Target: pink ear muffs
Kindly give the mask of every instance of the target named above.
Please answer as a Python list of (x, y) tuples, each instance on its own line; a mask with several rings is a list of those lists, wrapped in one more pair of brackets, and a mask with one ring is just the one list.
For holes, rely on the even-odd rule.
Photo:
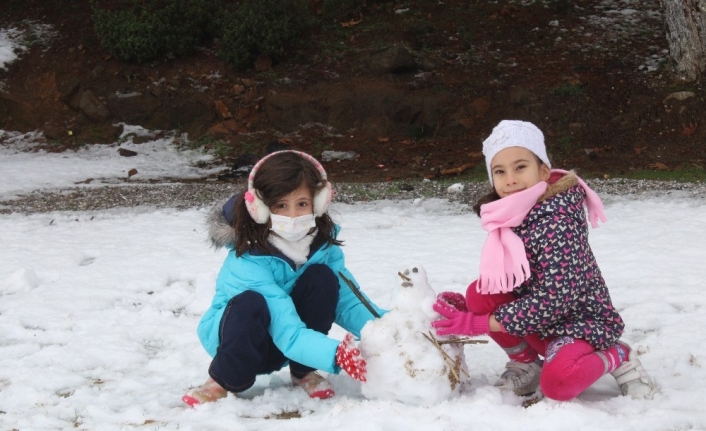
[(270, 213), (269, 209), (260, 198), (259, 193), (253, 186), (255, 176), (262, 163), (274, 155), (287, 152), (292, 152), (302, 157), (312, 163), (319, 171), (325, 186), (315, 194), (313, 202), (314, 214), (318, 217), (322, 216), (327, 210), (333, 196), (333, 190), (330, 183), (327, 180), (327, 175), (322, 165), (312, 156), (303, 152), (292, 150), (285, 150), (272, 153), (261, 159), (251, 170), (248, 180), (248, 189), (244, 196), (246, 207), (250, 215), (257, 224), (266, 224), (270, 217)]

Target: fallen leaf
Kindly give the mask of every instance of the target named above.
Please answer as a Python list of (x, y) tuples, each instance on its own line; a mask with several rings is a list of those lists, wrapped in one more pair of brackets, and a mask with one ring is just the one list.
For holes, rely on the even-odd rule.
[(377, 138), (378, 142), (384, 143), (389, 142), (390, 138), (388, 137), (379, 137)]
[(228, 108), (223, 101), (219, 100), (215, 100), (215, 106), (218, 113), (221, 117), (223, 119), (228, 119), (232, 118), (232, 115)]
[(467, 154), (473, 158), (481, 158), (483, 157), (483, 153), (481, 152), (472, 152)]
[(650, 164), (649, 163), (648, 167), (659, 170), (667, 170), (669, 169), (668, 166), (663, 163), (659, 162), (655, 162)]
[(683, 130), (682, 133), (686, 136), (691, 136), (696, 130), (699, 124), (695, 123), (689, 123), (688, 127), (687, 125), (682, 125)]
[(362, 22), (363, 20), (362, 16), (359, 20), (353, 20), (346, 22), (344, 22), (340, 23), (342, 27), (344, 27), (345, 28), (354, 26)]
[(293, 142), (291, 138), (286, 138), (286, 137), (284, 138), (280, 138), (279, 137), (278, 142), (285, 144), (291, 144)]
[(128, 178), (129, 178), (137, 174), (139, 174), (138, 173), (137, 169), (133, 168), (128, 171)]
[(641, 147), (635, 146), (633, 149), (636, 154), (639, 155), (648, 148), (645, 146)]

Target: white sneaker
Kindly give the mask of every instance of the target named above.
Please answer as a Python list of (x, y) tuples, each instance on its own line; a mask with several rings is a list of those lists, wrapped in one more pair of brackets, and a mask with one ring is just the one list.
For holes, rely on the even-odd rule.
[(615, 370), (610, 374), (615, 378), (618, 385), (623, 396), (629, 395), (634, 399), (651, 399), (655, 391), (655, 386), (652, 380), (643, 367), (637, 356), (627, 344), (619, 341), (618, 343), (625, 347), (628, 351), (628, 359), (624, 362)]
[(524, 363), (513, 361), (509, 361), (505, 367), (506, 369), (494, 385), (503, 389), (512, 390), (517, 396), (525, 396), (534, 393), (539, 388), (542, 365), (535, 362), (529, 363)]

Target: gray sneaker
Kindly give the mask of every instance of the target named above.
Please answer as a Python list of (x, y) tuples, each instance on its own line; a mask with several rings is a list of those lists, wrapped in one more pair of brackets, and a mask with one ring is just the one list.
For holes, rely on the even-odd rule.
[(539, 387), (542, 365), (535, 362), (529, 363), (524, 363), (513, 361), (509, 361), (505, 367), (506, 369), (494, 385), (503, 389), (512, 390), (517, 396), (525, 396), (534, 393)]
[(637, 356), (627, 344), (619, 341), (618, 343), (624, 346), (628, 351), (628, 360), (624, 362), (615, 370), (610, 374), (615, 378), (618, 385), (623, 396), (630, 396), (635, 399), (651, 399), (655, 391), (655, 386), (652, 380), (645, 370)]

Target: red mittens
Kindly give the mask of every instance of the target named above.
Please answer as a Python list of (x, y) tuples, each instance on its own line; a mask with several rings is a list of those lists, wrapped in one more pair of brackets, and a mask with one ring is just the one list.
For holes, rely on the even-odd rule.
[(353, 346), (353, 336), (351, 333), (347, 333), (343, 340), (337, 348), (335, 359), (335, 364), (341, 367), (351, 377), (362, 382), (365, 382), (367, 373), (365, 360), (362, 357), (359, 349)]

